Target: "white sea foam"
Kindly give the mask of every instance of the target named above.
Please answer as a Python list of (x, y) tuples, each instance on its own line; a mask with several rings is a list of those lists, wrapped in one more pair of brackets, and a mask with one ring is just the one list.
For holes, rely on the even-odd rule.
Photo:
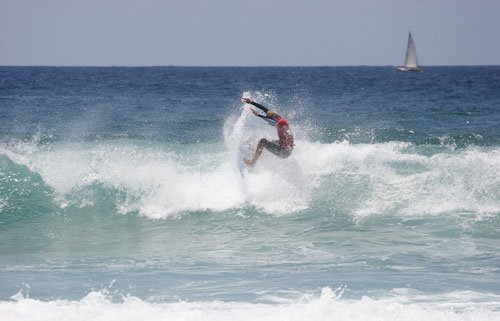
[(430, 156), (421, 154), (415, 151), (410, 144), (395, 142), (375, 144), (362, 144), (352, 145), (347, 142), (328, 144), (301, 142), (295, 153), (297, 161), (309, 175), (333, 178), (342, 182), (335, 184), (337, 190), (328, 190), (324, 184), (321, 188), (324, 197), (329, 195), (335, 197), (340, 187), (351, 191), (350, 200), (354, 205), (354, 214), (359, 218), (379, 214), (420, 215), (435, 215), (452, 212), (463, 212), (476, 213), (482, 217), (500, 212), (500, 171), (500, 150), (496, 148), (471, 149), (451, 151), (445, 150)]
[(453, 212), (475, 213), (479, 218), (500, 213), (500, 149), (492, 147), (434, 151), (430, 154), (423, 146), (420, 150), (408, 143), (395, 142), (371, 144), (351, 144), (347, 142), (323, 143), (297, 140), (293, 155), (283, 160), (265, 151), (253, 170), (249, 171), (242, 177), (235, 166), (239, 145), (248, 140), (255, 145), (260, 137), (276, 138), (276, 130), (263, 122), (256, 121), (247, 108), (238, 116), (227, 120), (224, 130), (224, 146), (217, 144), (172, 146), (145, 144), (141, 141), (117, 140), (94, 142), (62, 142), (43, 145), (36, 138), (31, 142), (9, 142), (0, 146), (0, 152), (15, 162), (24, 165), (41, 176), (45, 183), (54, 190), (57, 202), (63, 207), (92, 205), (96, 197), (91, 186), (99, 185), (113, 189), (121, 195), (114, 202), (121, 213), (137, 212), (152, 219), (176, 216), (187, 211), (223, 211), (251, 205), (264, 212), (276, 215), (284, 215), (310, 208), (317, 199), (331, 203), (337, 208), (343, 206), (357, 218), (383, 214), (408, 216), (421, 215), (436, 215)]
[(367, 297), (357, 300), (341, 299), (341, 292), (324, 288), (319, 296), (306, 295), (296, 302), (269, 304), (226, 302), (195, 302), (151, 303), (132, 296), (123, 298), (123, 302), (113, 304), (103, 292), (92, 292), (79, 301), (60, 300), (44, 301), (26, 298), (21, 295), (14, 296), (12, 301), (0, 301), (0, 320), (5, 321), (53, 321), (104, 320), (108, 321), (117, 320), (123, 321), (130, 320), (201, 320), (206, 321), (215, 320), (219, 321), (230, 320), (312, 320), (316, 321), (331, 320), (440, 320), (448, 321), (457, 320), (474, 320), (481, 321), (498, 320), (500, 316), (499, 296), (493, 295), (481, 295), (471, 292), (459, 292), (435, 296), (418, 296), (415, 300), (405, 293), (387, 298), (379, 299)]

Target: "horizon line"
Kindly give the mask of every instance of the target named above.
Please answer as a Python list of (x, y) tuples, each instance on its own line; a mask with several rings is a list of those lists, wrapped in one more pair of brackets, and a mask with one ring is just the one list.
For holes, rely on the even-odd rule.
[[(35, 67), (58, 68), (331, 68), (354, 67), (389, 67), (394, 68), (399, 65), (49, 65), (51, 64), (44, 65), (12, 65), (0, 65), (0, 67)], [(498, 67), (500, 64), (460, 64), (456, 65), (418, 65), (422, 68), (443, 67)]]

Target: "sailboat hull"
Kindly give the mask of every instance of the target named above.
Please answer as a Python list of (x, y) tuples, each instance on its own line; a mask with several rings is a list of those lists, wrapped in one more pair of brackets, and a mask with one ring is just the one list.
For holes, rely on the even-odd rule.
[(402, 72), (420, 72), (422, 71), (421, 68), (417, 67), (404, 67), (400, 66), (395, 68), (397, 69), (395, 70)]

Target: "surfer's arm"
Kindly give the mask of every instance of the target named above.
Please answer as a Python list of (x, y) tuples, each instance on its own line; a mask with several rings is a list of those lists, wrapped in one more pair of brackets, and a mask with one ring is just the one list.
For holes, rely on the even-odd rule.
[(258, 117), (268, 122), (269, 124), (274, 126), (276, 122), (276, 121), (266, 115), (263, 115), (256, 111), (257, 110), (251, 109), (253, 114)]
[(256, 107), (260, 109), (265, 113), (266, 113), (270, 110), (269, 109), (253, 101), (250, 101), (250, 105), (251, 104)]
[(272, 126), (276, 126), (277, 122), (273, 119), (267, 116), (255, 113), (254, 113), (255, 115), (264, 120), (270, 125)]
[(267, 111), (268, 113), (269, 109), (259, 104), (254, 102), (249, 98), (243, 98), (242, 101), (246, 103), (251, 104), (260, 109), (264, 111), (266, 114), (263, 115), (255, 110), (256, 109), (251, 108), (252, 113), (256, 116), (268, 122), (269, 125), (275, 126), (277, 122), (272, 118), (268, 116), (267, 115)]
[(260, 109), (265, 113), (266, 113), (270, 110), (269, 109), (251, 100), (253, 99), (249, 98), (243, 98), (242, 101), (246, 103), (250, 104)]

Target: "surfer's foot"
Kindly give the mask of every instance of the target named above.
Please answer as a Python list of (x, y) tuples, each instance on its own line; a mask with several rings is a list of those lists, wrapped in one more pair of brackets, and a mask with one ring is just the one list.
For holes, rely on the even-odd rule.
[(246, 165), (246, 166), (251, 167), (253, 167), (254, 163), (252, 161), (245, 158), (243, 158), (243, 160)]

